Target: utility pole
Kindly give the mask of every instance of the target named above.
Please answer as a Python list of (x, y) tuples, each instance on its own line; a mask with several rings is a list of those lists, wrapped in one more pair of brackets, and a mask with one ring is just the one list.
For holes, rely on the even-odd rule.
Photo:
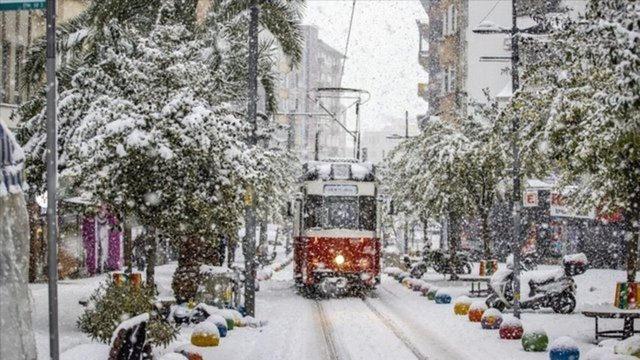
[[(255, 246), (255, 229), (256, 225), (255, 208), (255, 197), (253, 193), (253, 189), (247, 189), (247, 193), (245, 196), (245, 236), (243, 240), (243, 249), (245, 260), (245, 309), (248, 315), (255, 316)], [(248, 121), (250, 122), (252, 129), (249, 140), (249, 146), (257, 146), (256, 132), (257, 128), (257, 112), (258, 90), (257, 78), (258, 68), (258, 21), (259, 15), (258, 0), (251, 0), (250, 8), (249, 31), (248, 76)]]
[[(521, 217), (522, 201), (519, 146), (518, 141), (520, 125), (517, 115), (514, 115), (512, 122), (512, 144), (513, 162), (512, 166), (513, 186), (512, 202), (513, 240), (512, 246), (513, 260), (514, 286), (513, 284), (514, 300), (513, 309), (515, 317), (520, 318), (520, 308), (521, 288), (520, 279), (521, 265), (520, 261), (521, 257)], [(523, 32), (526, 33), (535, 33), (535, 27), (521, 30), (517, 28), (517, 0), (512, 0), (512, 21), (510, 29), (501, 27), (495, 28), (480, 28), (472, 30), (474, 33), (489, 34), (510, 34), (511, 38), (511, 55), (510, 57), (511, 65), (512, 97), (519, 87), (518, 65), (519, 61), (518, 34)], [(492, 57), (495, 59), (501, 59), (501, 57)]]
[[(515, 317), (520, 318), (520, 300), (521, 296), (520, 275), (521, 241), (520, 237), (521, 229), (521, 214), (522, 200), (520, 172), (520, 163), (518, 142), (519, 128), (519, 120), (516, 114), (513, 118), (512, 124), (513, 140), (512, 146), (513, 150), (513, 221), (514, 241), (513, 245), (514, 263), (514, 303), (513, 308)], [(519, 87), (518, 64), (519, 60), (517, 17), (516, 8), (517, 0), (512, 0), (512, 17), (511, 40), (511, 57), (512, 97)]]
[(46, 94), (46, 99), (47, 161), (47, 227), (48, 249), (48, 285), (49, 315), (49, 335), (50, 359), (59, 360), (58, 303), (57, 286), (58, 275), (57, 240), (57, 127), (56, 123), (57, 112), (56, 108), (57, 94), (56, 67), (56, 0), (47, 0), (46, 11), (46, 77), (47, 81)]
[[(409, 133), (409, 121), (408, 110), (405, 110), (405, 132), (404, 136), (401, 136), (397, 134), (394, 134), (390, 136), (387, 136), (387, 139), (401, 139), (406, 140), (410, 138)], [(409, 225), (407, 220), (405, 218), (404, 225), (404, 253), (408, 253), (409, 244), (408, 233), (408, 227)]]

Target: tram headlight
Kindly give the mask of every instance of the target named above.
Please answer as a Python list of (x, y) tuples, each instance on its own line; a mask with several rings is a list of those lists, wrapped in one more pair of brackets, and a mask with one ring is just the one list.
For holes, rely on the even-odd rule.
[(334, 261), (337, 265), (341, 265), (345, 263), (345, 259), (343, 255), (340, 254), (335, 257)]

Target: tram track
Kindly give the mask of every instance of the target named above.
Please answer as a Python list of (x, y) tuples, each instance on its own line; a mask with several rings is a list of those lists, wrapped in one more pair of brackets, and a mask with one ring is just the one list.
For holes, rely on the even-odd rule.
[[(411, 354), (414, 357), (419, 360), (429, 360), (430, 358), (423, 354), (418, 348), (400, 328), (396, 323), (374, 306), (368, 298), (361, 298), (361, 303), (365, 305), (366, 310), (362, 313), (362, 317), (369, 317), (377, 319), (384, 329), (392, 333), (395, 338), (408, 350), (407, 355)], [(326, 345), (326, 351), (330, 360), (349, 360), (351, 357), (348, 351), (342, 348), (341, 344), (337, 340), (334, 331), (335, 324), (332, 323), (323, 305), (323, 301), (332, 301), (330, 300), (319, 300), (314, 300), (318, 315), (321, 329)]]
[(315, 303), (320, 322), (322, 333), (326, 344), (326, 348), (329, 360), (340, 360), (341, 358), (339, 357), (332, 331), (331, 326), (320, 300), (315, 300)]
[(429, 360), (429, 358), (425, 355), (412, 343), (404, 332), (391, 320), (381, 312), (370, 302), (368, 298), (363, 298), (362, 300), (369, 310), (391, 331), (411, 352), (418, 360)]

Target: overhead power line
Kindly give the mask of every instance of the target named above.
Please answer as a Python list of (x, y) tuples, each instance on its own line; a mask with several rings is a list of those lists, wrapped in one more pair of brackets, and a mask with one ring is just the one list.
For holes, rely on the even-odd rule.
[(348, 31), (345, 48), (344, 52), (344, 56), (341, 71), (340, 80), (342, 83), (342, 78), (344, 74), (345, 63), (347, 58), (347, 54), (349, 45), (351, 32), (353, 23), (354, 15), (355, 10), (356, 0), (353, 0), (351, 13), (349, 26)]

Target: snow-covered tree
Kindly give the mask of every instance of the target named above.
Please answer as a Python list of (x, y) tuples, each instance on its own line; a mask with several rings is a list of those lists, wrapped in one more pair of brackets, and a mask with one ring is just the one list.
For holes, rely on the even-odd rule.
[[(71, 80), (68, 88), (60, 93), (59, 113), (60, 171), (75, 192), (82, 193), (174, 238), (188, 266), (186, 277), (193, 277), (200, 263), (214, 260), (207, 254), (221, 235), (235, 233), (240, 224), (244, 194), (249, 188), (259, 193), (265, 209), (283, 203), (279, 197), (291, 178), (285, 176), (287, 154), (283, 150), (260, 147), (248, 148), (246, 140), (253, 130), (243, 118), (245, 98), (246, 64), (238, 61), (237, 55), (246, 47), (246, 40), (236, 32), (243, 20), (243, 15), (206, 30), (191, 30), (174, 17), (172, 2), (167, 1), (159, 12), (158, 20), (148, 34), (133, 28), (125, 28), (128, 34), (104, 49), (99, 62), (81, 67)], [(44, 176), (44, 115), (42, 111), (22, 124), (22, 135), (30, 140), (27, 145), (29, 176), (36, 189), (42, 189)], [(261, 50), (261, 74), (271, 75), (270, 46)]]
[(638, 268), (638, 239), (640, 235), (640, 53), (639, 29), (640, 25), (640, 5), (636, 2), (625, 0), (590, 1), (585, 17), (573, 21), (567, 21), (542, 41), (532, 41), (534, 46), (549, 55), (534, 64), (528, 64), (524, 70), (523, 87), (509, 106), (518, 112), (524, 124), (528, 124), (523, 130), (523, 141), (538, 145), (530, 147), (551, 160), (550, 165), (559, 173), (561, 187), (572, 189), (571, 197), (576, 205), (599, 208), (604, 213), (622, 211), (628, 226), (628, 260), (627, 265), (628, 281), (634, 281)]

